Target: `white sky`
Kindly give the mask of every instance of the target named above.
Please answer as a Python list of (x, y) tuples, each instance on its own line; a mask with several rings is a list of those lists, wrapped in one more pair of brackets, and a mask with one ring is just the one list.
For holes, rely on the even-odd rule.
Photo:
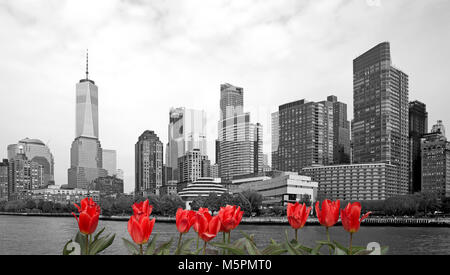
[(349, 105), (349, 120), (352, 116), (352, 59), (380, 42), (390, 41), (393, 63), (410, 76), (410, 100), (418, 99), (426, 103), (429, 114), (429, 127), (441, 118), (449, 130), (450, 117), (444, 108), (449, 107), (450, 68), (450, 1), (446, 0), (275, 0), (271, 1), (255, 0), (170, 0), (166, 1), (118, 0), (1, 0), (0, 5), (0, 157), (7, 157), (7, 145), (26, 137), (35, 138), (48, 142), (55, 159), (55, 180), (58, 185), (67, 184), (67, 170), (70, 164), (70, 148), (75, 132), (75, 84), (85, 75), (85, 49), (89, 47), (90, 75), (99, 87), (100, 140), (103, 148), (117, 150), (118, 166), (125, 172), (125, 191), (132, 191), (134, 187), (134, 144), (145, 129), (154, 130), (166, 144), (169, 107), (201, 108), (207, 112), (209, 157), (214, 161), (214, 141), (217, 136), (220, 84), (227, 82), (244, 88), (244, 109), (251, 112), (251, 121), (263, 123), (264, 130), (264, 153), (270, 152), (270, 114), (278, 109), (278, 105), (304, 98), (315, 101), (323, 100), (332, 93)]

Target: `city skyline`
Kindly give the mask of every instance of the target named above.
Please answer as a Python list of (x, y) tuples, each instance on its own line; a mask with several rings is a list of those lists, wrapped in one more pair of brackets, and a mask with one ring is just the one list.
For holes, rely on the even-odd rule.
[[(43, 140), (51, 149), (55, 160), (55, 180), (58, 185), (67, 184), (67, 170), (70, 166), (70, 146), (74, 130), (73, 84), (83, 76), (85, 48), (90, 48), (90, 73), (101, 88), (101, 101), (99, 105), (100, 134), (103, 148), (116, 148), (118, 159), (117, 167), (124, 169), (126, 193), (134, 189), (134, 145), (139, 134), (146, 130), (153, 130), (167, 144), (167, 113), (171, 107), (182, 107), (205, 110), (207, 118), (208, 157), (215, 163), (214, 145), (219, 117), (219, 85), (227, 82), (245, 89), (246, 111), (251, 113), (252, 121), (263, 124), (264, 153), (270, 153), (271, 135), (270, 131), (271, 115), (281, 104), (302, 99), (319, 101), (332, 93), (348, 106), (348, 120), (353, 119), (352, 80), (352, 59), (381, 42), (390, 41), (394, 65), (398, 64), (410, 77), (410, 101), (419, 100), (427, 105), (430, 126), (440, 119), (449, 128), (449, 119), (442, 102), (446, 101), (445, 88), (449, 83), (445, 61), (449, 59), (449, 54), (444, 50), (450, 46), (444, 30), (449, 2), (435, 0), (425, 3), (418, 1), (380, 1), (380, 6), (371, 6), (363, 1), (345, 3), (341, 1), (300, 4), (290, 1), (260, 5), (251, 10), (247, 1), (222, 6), (216, 0), (196, 9), (184, 3), (179, 7), (166, 4), (149, 9), (130, 3), (111, 3), (106, 10), (97, 0), (82, 19), (78, 19), (82, 4), (68, 2), (67, 6), (52, 2), (56, 9), (56, 19), (69, 14), (66, 24), (52, 31), (51, 20), (46, 18), (47, 4), (38, 3), (34, 14), (29, 13), (21, 1), (0, 5), (0, 23), (11, 28), (1, 28), (0, 58), (5, 61), (0, 66), (0, 81), (3, 85), (0, 121), (4, 127), (0, 140), (0, 154), (6, 157), (6, 146), (26, 137)], [(143, 35), (158, 29), (143, 21), (147, 14), (159, 24), (158, 38), (162, 38), (161, 43), (152, 44), (153, 38), (148, 39)], [(185, 35), (178, 31), (181, 25), (173, 16), (180, 15), (193, 30)], [(219, 13), (218, 18), (224, 19), (234, 11), (236, 20), (229, 25), (205, 15)], [(350, 13), (363, 18), (358, 26), (351, 25), (356, 21), (345, 19)], [(113, 15), (121, 15), (111, 24), (99, 25)], [(216, 34), (204, 26), (210, 23), (219, 28)], [(203, 14), (202, 21), (193, 20), (197, 12)], [(36, 48), (28, 48), (29, 41), (36, 41)], [(233, 42), (228, 39), (234, 35), (241, 40)], [(408, 14), (399, 13), (407, 4)], [(126, 33), (132, 27), (138, 27), (138, 31)], [(121, 35), (131, 39), (126, 42), (120, 40)], [(60, 34), (66, 29), (70, 31), (67, 36)], [(143, 49), (141, 42), (148, 45), (150, 49)], [(116, 25), (128, 20), (124, 26)], [(100, 29), (90, 31), (95, 25)], [(12, 32), (24, 34), (17, 37)], [(365, 33), (366, 29), (376, 30)], [(113, 32), (115, 26), (119, 32)]]

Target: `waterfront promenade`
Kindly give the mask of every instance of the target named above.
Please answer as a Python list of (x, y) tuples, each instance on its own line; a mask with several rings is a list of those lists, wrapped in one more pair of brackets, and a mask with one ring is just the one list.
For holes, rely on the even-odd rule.
[[(387, 217), (373, 217), (365, 219), (362, 223), (365, 226), (396, 226), (419, 227), (450, 227), (450, 218), (437, 217), (435, 218)], [(286, 217), (244, 217), (241, 222), (242, 224), (261, 225), (287, 225), (288, 221)], [(31, 216), (54, 217), (73, 217), (73, 215), (69, 213), (22, 213), (0, 212), (0, 215), (21, 216)], [(100, 220), (121, 221), (128, 221), (130, 216), (104, 216), (100, 215)], [(170, 223), (175, 223), (175, 217), (155, 216), (157, 222)], [(320, 225), (317, 218), (311, 217), (307, 220), (307, 225)], [(338, 224), (340, 224), (339, 220)]]

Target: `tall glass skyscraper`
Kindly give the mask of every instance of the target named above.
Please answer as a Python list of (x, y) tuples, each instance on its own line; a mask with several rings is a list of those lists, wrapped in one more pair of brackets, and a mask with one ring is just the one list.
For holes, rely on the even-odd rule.
[(409, 177), (409, 135), (408, 90), (408, 75), (393, 66), (391, 61), (390, 46), (389, 42), (383, 42), (353, 60), (354, 119), (352, 124), (353, 164), (383, 162), (397, 166), (397, 185), (396, 190), (391, 190), (392, 195), (396, 194), (400, 195), (408, 193)]
[(421, 179), (422, 177), (421, 172), (422, 168), (421, 147), (421, 139), (428, 131), (428, 114), (426, 110), (426, 105), (421, 102), (416, 100), (409, 103), (409, 128), (410, 150), (410, 177), (409, 192), (412, 193), (421, 191)]
[(72, 188), (87, 188), (96, 178), (107, 176), (107, 171), (102, 168), (102, 148), (99, 140), (98, 121), (98, 88), (93, 80), (89, 79), (88, 64), (86, 62), (86, 78), (79, 81), (76, 86), (76, 122), (75, 139), (72, 144), (71, 149), (71, 165), (68, 171), (68, 185)]
[(171, 168), (171, 175), (167, 175), (169, 180), (181, 180), (179, 177), (179, 171), (178, 166), (180, 159), (190, 152), (195, 151), (202, 156), (207, 156), (206, 127), (206, 112), (202, 110), (197, 110), (181, 107), (179, 108), (172, 108), (169, 113), (168, 140), (166, 151), (166, 166)]
[(243, 108), (243, 88), (238, 87), (228, 84), (221, 84), (221, 91), (220, 108), (221, 106), (220, 120), (218, 124), (218, 139), (216, 143), (216, 161), (219, 166), (219, 176), (225, 181), (231, 180), (235, 176), (262, 172), (263, 166), (263, 159), (262, 148), (263, 144), (262, 133), (262, 125), (258, 123), (256, 124), (250, 123), (250, 113), (244, 113)]

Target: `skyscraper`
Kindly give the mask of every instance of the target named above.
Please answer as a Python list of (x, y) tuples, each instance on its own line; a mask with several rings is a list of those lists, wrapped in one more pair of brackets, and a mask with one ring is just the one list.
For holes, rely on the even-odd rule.
[(2, 163), (1, 161), (0, 164), (0, 201), (7, 201), (8, 199), (8, 178), (9, 164), (8, 159), (3, 159)]
[(179, 181), (179, 171), (178, 167), (179, 159), (184, 156), (189, 152), (196, 151), (202, 156), (207, 156), (206, 125), (206, 114), (204, 111), (189, 109), (182, 107), (174, 109), (173, 107), (170, 111), (169, 116), (170, 121), (168, 128), (168, 141), (166, 149), (166, 166), (171, 169), (173, 175), (167, 175), (168, 180), (175, 180)]
[(108, 176), (116, 176), (117, 174), (117, 154), (116, 150), (111, 150), (103, 149), (102, 152), (102, 168), (106, 170), (108, 174)]
[(219, 166), (219, 176), (225, 181), (231, 180), (235, 176), (262, 172), (263, 167), (262, 142), (262, 125), (258, 123), (256, 124), (250, 123), (250, 113), (243, 113), (243, 88), (238, 87), (228, 84), (221, 84), (221, 94), (220, 105), (221, 111), (218, 126), (218, 139), (216, 142), (216, 161)]
[(93, 80), (89, 79), (88, 64), (88, 60), (86, 60), (86, 78), (79, 81), (76, 86), (76, 122), (75, 139), (72, 144), (71, 149), (71, 164), (68, 170), (68, 185), (72, 188), (87, 188), (96, 178), (107, 176), (107, 171), (102, 168), (102, 148), (99, 140), (98, 121), (98, 88)]
[(163, 144), (157, 135), (152, 131), (146, 130), (139, 138), (135, 146), (135, 195), (141, 195), (146, 196), (150, 194), (154, 194), (158, 195), (163, 182)]
[(338, 101), (336, 96), (331, 95), (327, 97), (327, 101), (322, 102), (327, 105), (330, 105), (333, 110), (333, 160), (334, 164), (346, 164), (350, 163), (350, 124), (347, 117), (347, 104)]
[(421, 191), (421, 181), (422, 177), (421, 173), (422, 169), (421, 148), (421, 139), (428, 131), (428, 114), (426, 110), (426, 105), (423, 103), (418, 101), (414, 101), (409, 103), (409, 129), (410, 151), (410, 175), (409, 192), (412, 193)]
[(383, 42), (353, 60), (354, 118), (352, 127), (353, 159), (354, 164), (382, 162), (396, 166), (398, 171), (397, 175), (398, 185), (395, 193), (400, 195), (408, 193), (409, 173), (408, 103), (408, 75), (393, 66), (391, 61), (390, 46), (388, 42)]
[(450, 197), (450, 144), (444, 134), (445, 130), (443, 126), (442, 121), (438, 121), (438, 123), (432, 127), (431, 133), (423, 135), (421, 142), (422, 172), (421, 190), (424, 192), (433, 193), (437, 195), (440, 198)]
[(32, 139), (26, 138), (21, 140), (16, 144), (12, 144), (8, 146), (8, 159), (13, 159), (17, 154), (22, 153), (27, 157), (27, 159), (40, 164), (44, 168), (43, 175), (44, 185), (50, 185), (54, 184), (54, 159), (49, 147), (44, 144), (41, 140), (37, 139)]
[(303, 167), (308, 167), (314, 165), (326, 165), (333, 164), (334, 158), (334, 125), (333, 117), (334, 111), (332, 102), (309, 102), (305, 100), (300, 100), (279, 106), (278, 117), (278, 121), (273, 121), (272, 125), (278, 125), (271, 128), (278, 128), (279, 135), (277, 138), (278, 146), (275, 157), (276, 161), (272, 163), (274, 170), (296, 172), (300, 172)]
[(278, 159), (279, 139), (280, 134), (279, 127), (279, 111), (272, 113), (271, 118), (271, 133), (272, 137), (271, 148), (271, 165), (273, 169), (277, 169), (279, 166)]

